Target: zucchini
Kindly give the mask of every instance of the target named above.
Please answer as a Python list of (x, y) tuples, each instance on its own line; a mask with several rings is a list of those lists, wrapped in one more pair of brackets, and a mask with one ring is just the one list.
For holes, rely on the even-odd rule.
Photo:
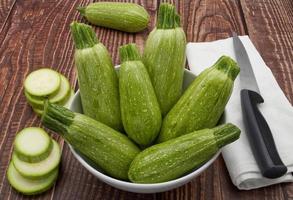
[(56, 103), (62, 105), (62, 103), (66, 102), (66, 101), (70, 95), (71, 89), (70, 84), (67, 78), (61, 74), (60, 73), (61, 82), (60, 87), (58, 91), (55, 95), (51, 96), (48, 98), (51, 103)]
[(112, 63), (111, 57), (103, 44), (99, 42), (94, 32), (90, 26), (81, 23), (73, 22), (71, 25), (71, 31), (76, 48), (75, 53), (75, 64), (77, 68), (81, 100), (84, 114), (113, 128), (117, 130), (123, 130), (120, 111), (119, 98), (118, 78)]
[(109, 175), (115, 178), (126, 180), (128, 179), (127, 173), (131, 162), (140, 151), (136, 145), (124, 135), (105, 125), (93, 119), (82, 114), (75, 113), (61, 106), (47, 102), (46, 101), (44, 112), (42, 116), (42, 124), (48, 128), (58, 133), (72, 146), (96, 164)]
[(128, 175), (131, 181), (137, 183), (159, 183), (172, 180), (178, 178), (187, 173), (199, 167), (209, 160), (214, 155), (218, 152), (220, 148), (238, 139), (240, 134), (240, 129), (232, 124), (224, 124), (211, 129), (205, 129), (193, 132), (168, 141), (160, 144), (158, 144), (146, 149), (137, 155), (131, 164)]
[(44, 102), (47, 98), (51, 103), (56, 103), (62, 105), (66, 102), (70, 95), (71, 90), (70, 85), (70, 84), (67, 78), (61, 74), (59, 74), (61, 79), (60, 87), (59, 88), (56, 94), (48, 96), (49, 97), (37, 97), (32, 95), (28, 92), (25, 89), (24, 93), (29, 104), (33, 107), (38, 110), (42, 110), (44, 106)]
[(18, 155), (14, 153), (12, 157), (12, 161), (16, 169), (23, 177), (31, 179), (39, 179), (43, 177), (47, 177), (54, 169), (56, 169), (60, 162), (61, 158), (61, 150), (58, 143), (52, 139), (53, 147), (50, 153), (46, 158), (41, 161), (33, 163), (22, 161)]
[(58, 91), (59, 87), (60, 87), (61, 79), (59, 73), (51, 69), (47, 68), (44, 68), (37, 70), (30, 73), (26, 78), (24, 82), (24, 87), (26, 91), (32, 95), (37, 96), (46, 96), (51, 95)]
[(158, 134), (160, 130), (161, 124), (161, 114), (159, 105), (157, 101), (155, 93), (150, 79), (147, 71), (144, 65), (141, 60), (138, 50), (135, 44), (129, 44), (119, 48), (120, 54), (121, 65), (119, 73), (119, 81), (120, 103), (122, 120), (124, 128), (128, 136), (138, 144), (144, 147), (148, 146), (154, 141)]
[(129, 32), (138, 32), (146, 28), (150, 19), (149, 15), (145, 9), (141, 6), (137, 4), (133, 3), (108, 2), (95, 2), (97, 3), (92, 3), (85, 7), (78, 7), (77, 9), (81, 14), (83, 16), (90, 22), (95, 25), (106, 27), (122, 31)]
[(21, 160), (32, 163), (34, 162), (38, 162), (45, 159), (50, 153), (53, 146), (52, 141), (48, 134), (42, 129), (37, 127), (28, 127), (19, 132), (16, 136), (14, 143), (14, 150), (15, 152)]
[(7, 176), (7, 178), (12, 187), (17, 190), (17, 191), (26, 195), (33, 195), (41, 193), (49, 189), (54, 183), (58, 176), (58, 168), (51, 172), (52, 173), (48, 176), (49, 177), (32, 180), (24, 177), (19, 174), (12, 163), (10, 163), (8, 167)]
[(186, 40), (184, 31), (180, 26), (180, 18), (172, 4), (162, 3), (159, 8), (156, 28), (150, 33), (147, 39), (143, 55), (143, 61), (150, 75), (161, 110), (163, 116), (165, 116), (181, 96), (185, 63), (186, 57), (185, 51), (186, 45)]
[(237, 76), (240, 70), (236, 62), (228, 56), (222, 56), (214, 65), (201, 73), (191, 84), (184, 93), (176, 104), (165, 117), (163, 121), (161, 130), (159, 135), (158, 142), (163, 142), (191, 132), (197, 130), (214, 127), (218, 122), (223, 112), (233, 90), (234, 80)]

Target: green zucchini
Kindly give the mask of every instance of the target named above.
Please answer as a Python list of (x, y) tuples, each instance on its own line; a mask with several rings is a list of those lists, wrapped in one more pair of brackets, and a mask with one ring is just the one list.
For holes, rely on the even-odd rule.
[(135, 44), (129, 44), (124, 46), (120, 47), (120, 55), (121, 65), (119, 73), (119, 81), (120, 103), (123, 126), (129, 137), (135, 141), (138, 144), (144, 147), (148, 146), (154, 141), (158, 134), (160, 130), (161, 124), (162, 119), (159, 105), (150, 79), (147, 71), (144, 65), (141, 60), (138, 50)]
[(71, 31), (76, 48), (75, 53), (75, 64), (77, 68), (80, 93), (83, 110), (85, 114), (117, 130), (123, 130), (120, 111), (119, 98), (118, 78), (112, 63), (111, 57), (103, 44), (99, 42), (94, 32), (90, 26), (81, 23), (73, 22), (71, 25)]
[(49, 97), (39, 97), (31, 95), (30, 93), (25, 90), (24, 93), (28, 102), (34, 109), (38, 110), (42, 110), (44, 106), (44, 102), (47, 98), (51, 103), (56, 103), (62, 105), (66, 102), (69, 97), (71, 93), (70, 93), (71, 91), (70, 84), (67, 78), (61, 74), (60, 75), (61, 81), (60, 86), (56, 94), (48, 96)]
[(128, 175), (131, 181), (137, 183), (158, 183), (172, 180), (178, 178), (187, 173), (199, 167), (209, 160), (214, 155), (218, 152), (220, 148), (238, 139), (240, 134), (240, 129), (232, 124), (224, 124), (211, 129), (205, 129), (193, 132), (168, 141), (160, 144), (158, 144), (146, 149), (137, 155), (131, 164)]
[(223, 112), (233, 90), (234, 80), (237, 76), (240, 70), (236, 62), (228, 56), (222, 56), (214, 65), (201, 73), (191, 84), (184, 93), (176, 104), (165, 117), (163, 121), (161, 131), (159, 135), (158, 142), (163, 142), (191, 132), (197, 130), (214, 127), (217, 123)]
[(34, 195), (39, 194), (49, 189), (54, 183), (58, 176), (58, 168), (57, 168), (50, 173), (48, 177), (31, 180), (20, 175), (11, 162), (8, 167), (7, 176), (7, 178), (12, 187), (18, 191), (26, 195)]
[(159, 8), (156, 28), (150, 33), (147, 39), (143, 55), (143, 61), (150, 75), (161, 110), (164, 117), (181, 96), (182, 90), (183, 78), (186, 56), (185, 52), (186, 44), (186, 39), (184, 31), (180, 26), (180, 18), (173, 5), (164, 3), (162, 3)]
[(51, 69), (47, 68), (44, 68), (37, 70), (30, 73), (26, 78), (24, 82), (24, 87), (26, 91), (35, 96), (41, 96), (41, 97), (50, 95), (55, 94), (58, 90), (60, 86), (61, 80), (59, 73)]
[(57, 168), (60, 162), (61, 158), (61, 150), (58, 143), (56, 141), (52, 140), (53, 147), (48, 156), (44, 159), (38, 162), (32, 163), (26, 162), (21, 160), (19, 155), (13, 152), (12, 161), (16, 169), (23, 177), (31, 179), (39, 179), (42, 177), (47, 177), (53, 170)]
[(109, 175), (118, 179), (127, 180), (128, 178), (127, 174), (130, 164), (134, 158), (140, 151), (138, 147), (130, 140), (128, 139), (126, 135), (122, 134), (107, 126), (85, 115), (81, 114), (75, 113), (61, 106), (47, 102), (46, 101), (44, 112), (42, 116), (42, 124), (48, 128), (58, 133), (72, 146), (96, 164)]
[(33, 163), (38, 162), (45, 159), (50, 153), (52, 149), (53, 145), (52, 141), (48, 134), (41, 128), (35, 127), (29, 127), (20, 131), (16, 136), (14, 143), (14, 150), (15, 152), (22, 161)]
[(95, 25), (106, 27), (127, 32), (138, 32), (146, 28), (150, 19), (149, 15), (145, 9), (141, 6), (137, 4), (133, 3), (108, 2), (97, 2), (89, 4), (85, 7), (78, 7), (77, 10), (90, 22)]

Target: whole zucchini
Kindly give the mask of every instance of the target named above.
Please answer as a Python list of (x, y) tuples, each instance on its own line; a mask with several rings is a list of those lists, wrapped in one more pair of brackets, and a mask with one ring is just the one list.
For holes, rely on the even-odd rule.
[(141, 60), (137, 47), (133, 44), (129, 44), (124, 46), (120, 47), (120, 53), (121, 67), (119, 73), (119, 81), (120, 103), (122, 119), (123, 125), (125, 130), (130, 138), (132, 139), (138, 144), (144, 147), (148, 146), (154, 141), (158, 134), (160, 130), (161, 124), (161, 114), (159, 105), (150, 79), (147, 71), (144, 65)]
[(222, 147), (238, 139), (240, 134), (240, 129), (232, 124), (224, 124), (211, 129), (205, 129), (193, 132), (168, 141), (160, 144), (158, 144), (146, 149), (137, 155), (131, 164), (128, 174), (130, 181), (137, 183), (158, 183), (172, 180), (178, 178), (196, 168), (199, 167), (209, 160)]
[(81, 114), (75, 113), (61, 106), (47, 102), (46, 101), (44, 112), (42, 116), (42, 124), (46, 127), (60, 134), (67, 142), (84, 155), (91, 160), (107, 173), (113, 177), (124, 180), (128, 179), (127, 173), (131, 162), (140, 150), (135, 144), (124, 135), (105, 125), (85, 115)]
[(80, 93), (83, 111), (87, 115), (117, 130), (123, 130), (120, 111), (119, 98), (118, 78), (112, 63), (111, 57), (103, 44), (99, 42), (94, 32), (90, 26), (81, 23), (73, 22), (71, 25), (71, 31), (74, 41), (76, 49), (75, 52), (75, 64), (77, 68)]
[(233, 90), (234, 80), (237, 76), (240, 70), (236, 62), (228, 56), (222, 56), (214, 65), (201, 73), (191, 84), (184, 93), (179, 100), (166, 116), (163, 121), (161, 131), (159, 135), (158, 142), (163, 142), (191, 132), (197, 130), (214, 127), (217, 123), (223, 112)]
[(143, 61), (148, 70), (160, 107), (163, 116), (167, 114), (167, 113), (178, 100), (182, 92), (182, 88), (183, 78), (186, 56), (185, 54), (186, 42), (185, 34), (183, 30), (180, 26), (180, 18), (173, 5), (164, 3), (162, 3), (159, 8), (156, 28), (150, 33), (147, 39), (143, 55)]
[(95, 25), (116, 29), (121, 31), (130, 32), (138, 32), (146, 28), (148, 24), (150, 18), (148, 12), (141, 6), (137, 4), (133, 3), (109, 2), (98, 2), (89, 4), (85, 7), (78, 7), (77, 10), (90, 22)]

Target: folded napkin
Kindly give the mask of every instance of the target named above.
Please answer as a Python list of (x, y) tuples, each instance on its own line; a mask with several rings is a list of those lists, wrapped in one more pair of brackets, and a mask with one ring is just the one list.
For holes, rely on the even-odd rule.
[[(241, 39), (248, 53), (259, 88), (260, 92), (266, 102), (258, 106), (260, 110), (266, 119), (271, 129), (278, 151), (283, 162), (288, 168), (288, 173), (282, 177), (275, 179), (268, 179), (262, 176), (252, 153), (244, 128), (242, 117), (240, 99), (239, 76), (235, 81), (234, 89), (231, 97), (226, 107), (225, 114), (225, 122), (230, 122), (238, 126), (241, 130), (241, 136), (237, 141), (223, 148), (222, 153), (231, 178), (234, 185), (240, 189), (247, 190), (266, 186), (283, 182), (293, 182), (293, 178), (292, 174), (293, 168), (293, 111), (292, 106), (280, 88), (271, 71), (266, 65), (256, 49), (250, 40), (248, 36), (240, 36)], [(206, 68), (214, 64), (217, 59), (222, 55), (228, 55), (236, 59), (233, 47), (233, 38), (226, 39), (212, 42), (196, 43), (189, 43), (187, 46), (187, 58), (189, 65), (191, 71), (198, 75), (202, 71)]]

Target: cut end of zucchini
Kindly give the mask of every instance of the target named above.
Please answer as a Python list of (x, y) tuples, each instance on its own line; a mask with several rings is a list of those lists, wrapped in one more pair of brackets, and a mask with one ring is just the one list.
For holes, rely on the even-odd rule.
[(61, 158), (61, 150), (58, 143), (56, 141), (52, 140), (53, 147), (49, 154), (46, 158), (39, 162), (32, 163), (26, 162), (20, 159), (18, 155), (14, 153), (12, 157), (12, 161), (16, 169), (23, 177), (33, 179), (37, 179), (43, 177), (48, 177), (49, 174), (59, 165)]
[(83, 49), (92, 47), (98, 43), (100, 43), (99, 42), (95, 33), (91, 26), (81, 23), (76, 22), (72, 22), (70, 26), (70, 28), (73, 38), (75, 45), (77, 49)]
[(214, 65), (218, 70), (222, 71), (228, 75), (232, 80), (235, 80), (240, 71), (240, 69), (236, 61), (235, 61), (231, 58), (228, 56), (221, 56)]
[(49, 189), (54, 183), (57, 178), (58, 174), (58, 168), (57, 168), (47, 177), (34, 180), (29, 179), (22, 177), (15, 168), (12, 162), (9, 165), (7, 173), (7, 177), (9, 182), (13, 188), (17, 190), (17, 191), (26, 195), (33, 195), (41, 193)]
[(128, 61), (141, 60), (139, 51), (137, 47), (134, 43), (132, 43), (130, 44), (124, 45), (119, 48), (119, 51), (121, 63)]
[(59, 89), (61, 80), (58, 72), (48, 68), (43, 68), (38, 70), (37, 70), (30, 73), (25, 80), (24, 85), (26, 91), (32, 95), (37, 96), (46, 96), (50, 95), (54, 93)]
[(177, 27), (180, 27), (180, 17), (176, 12), (174, 5), (167, 3), (162, 3), (159, 8), (157, 20), (157, 25), (156, 25), (158, 29), (173, 29)]
[(14, 143), (15, 151), (19, 156), (22, 160), (29, 162), (37, 162), (44, 159), (46, 157), (47, 157), (50, 152), (52, 148), (52, 143), (51, 139), (47, 133), (42, 129), (37, 127), (28, 127), (19, 132), (17, 135)]

